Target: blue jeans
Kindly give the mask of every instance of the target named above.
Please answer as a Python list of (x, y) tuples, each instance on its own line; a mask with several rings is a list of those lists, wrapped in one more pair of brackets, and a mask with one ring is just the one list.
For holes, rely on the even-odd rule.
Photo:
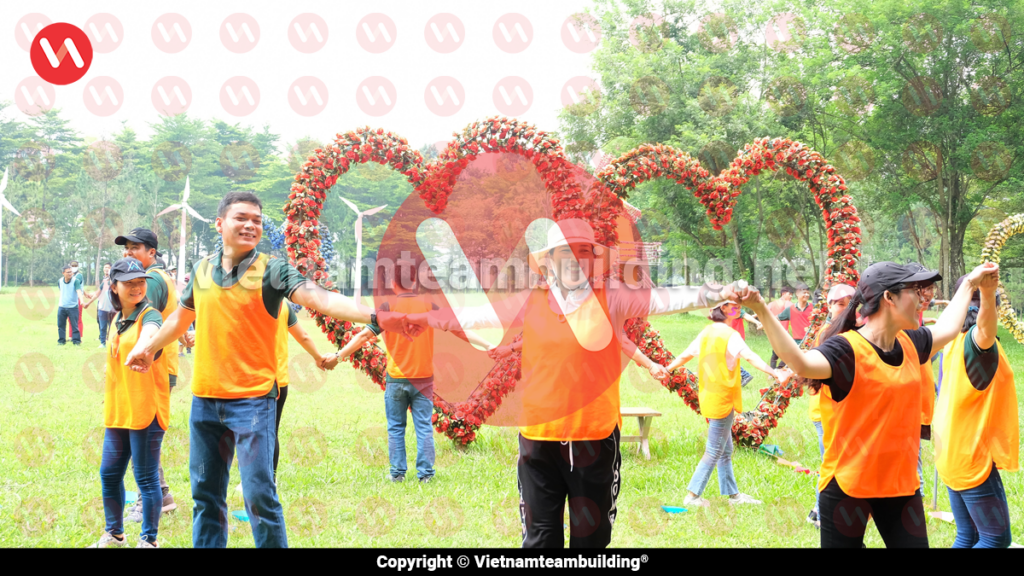
[[(819, 444), (819, 449), (822, 459), (824, 454), (823, 435), (823, 426), (821, 421), (811, 421), (816, 431)], [(812, 475), (812, 480), (814, 481), (815, 497), (815, 505), (813, 509), (816, 514), (819, 510), (819, 499), (817, 487), (817, 477)]]
[(947, 487), (950, 503), (955, 520), (957, 533), (953, 548), (1007, 548), (1011, 543), (1011, 532), (1009, 512), (1005, 491), (999, 474), (994, 464), (992, 470), (985, 482), (972, 489), (957, 491)]
[(731, 430), (734, 421), (735, 410), (725, 417), (720, 419), (710, 419), (710, 424), (705, 452), (698, 465), (688, 485), (688, 490), (697, 496), (701, 496), (710, 478), (712, 471), (717, 467), (721, 495), (730, 496), (739, 493), (732, 467), (733, 441)]
[(390, 473), (392, 477), (404, 476), (407, 470), (405, 439), (406, 423), (406, 415), (411, 406), (412, 418), (417, 438), (417, 453), (416, 464), (418, 477), (422, 479), (432, 477), (434, 473), (435, 450), (433, 440), (432, 416), (433, 408), (433, 382), (425, 384), (412, 384), (406, 379), (394, 379), (388, 376), (386, 380), (385, 409), (388, 425), (388, 441), (390, 465)]
[(112, 323), (115, 316), (116, 312), (110, 311), (97, 310), (97, 319), (99, 327), (101, 345), (105, 346), (107, 334), (110, 326)]
[(273, 456), (275, 445), (276, 399), (263, 397), (228, 400), (224, 399), (193, 397), (190, 419), (190, 458), (189, 467), (193, 500), (193, 544), (195, 548), (226, 547), (228, 532), (228, 511), (226, 502), (231, 463), (237, 446), (245, 505), (257, 547), (288, 547), (283, 509), (279, 501), (273, 476)]
[(150, 542), (157, 541), (158, 526), (162, 508), (162, 496), (158, 468), (161, 445), (165, 433), (155, 418), (147, 428), (140, 430), (132, 430), (120, 428), (106, 428), (100, 470), (102, 493), (106, 525), (105, 530), (113, 535), (123, 535), (123, 510), (125, 498), (124, 478), (130, 458), (134, 463), (134, 474), (143, 507), (141, 538)]
[(81, 345), (81, 336), (78, 325), (79, 319), (79, 311), (77, 307), (73, 308), (68, 308), (58, 307), (58, 343), (62, 345), (66, 343), (66, 324), (70, 321), (73, 345)]

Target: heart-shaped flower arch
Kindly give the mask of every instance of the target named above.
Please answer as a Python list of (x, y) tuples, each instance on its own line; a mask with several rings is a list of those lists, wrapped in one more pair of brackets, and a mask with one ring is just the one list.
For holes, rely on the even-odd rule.
[[(716, 230), (729, 221), (740, 187), (763, 170), (783, 168), (797, 180), (807, 180), (827, 226), (829, 250), (823, 289), (836, 282), (856, 283), (860, 238), (859, 221), (843, 180), (821, 156), (798, 142), (782, 139), (761, 139), (745, 146), (731, 165), (718, 176), (711, 176), (694, 158), (669, 146), (644, 145), (621, 156), (598, 174), (598, 182), (585, 190), (578, 170), (565, 156), (558, 140), (526, 123), (497, 116), (468, 126), (428, 166), (406, 140), (379, 129), (362, 128), (336, 136), (333, 145), (315, 149), (296, 177), (285, 210), (287, 221), (285, 231), (289, 255), (299, 272), (331, 289), (319, 251), (319, 219), (327, 191), (354, 163), (379, 162), (404, 174), (433, 213), (442, 213), (460, 172), (481, 153), (517, 153), (533, 162), (551, 198), (554, 220), (583, 217), (592, 223), (598, 242), (616, 244), (615, 221), (623, 212), (622, 200), (638, 184), (657, 177), (667, 177), (691, 190), (699, 200)], [(521, 377), (519, 353), (499, 361), (465, 402), (452, 403), (434, 394), (434, 426), (460, 445), (472, 442), (481, 424), (494, 413)], [(802, 392), (793, 384), (765, 389), (756, 409), (739, 417), (732, 431), (739, 443), (758, 446), (784, 413), (791, 397)], [(628, 321), (626, 334), (652, 359), (666, 366), (673, 358), (649, 323), (639, 318)], [(375, 345), (367, 345), (349, 359), (384, 389), (386, 354)], [(699, 413), (695, 376), (683, 368), (663, 384)], [(332, 343), (342, 347), (352, 336), (356, 327), (313, 312), (315, 319)], [(814, 337), (826, 312), (823, 298), (810, 323), (808, 342)]]

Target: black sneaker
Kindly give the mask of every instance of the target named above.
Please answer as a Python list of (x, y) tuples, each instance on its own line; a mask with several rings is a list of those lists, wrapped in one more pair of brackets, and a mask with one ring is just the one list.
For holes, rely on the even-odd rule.
[(398, 483), (400, 482), (404, 482), (406, 476), (402, 475), (396, 476), (391, 476), (389, 472), (387, 475), (386, 473), (386, 479), (392, 482)]
[(423, 477), (419, 478), (419, 482), (422, 484), (430, 483), (432, 481), (433, 477), (434, 476), (425, 476), (427, 477)]
[(807, 522), (814, 524), (818, 522), (819, 520), (818, 514), (815, 510), (811, 510), (808, 515), (807, 518)]

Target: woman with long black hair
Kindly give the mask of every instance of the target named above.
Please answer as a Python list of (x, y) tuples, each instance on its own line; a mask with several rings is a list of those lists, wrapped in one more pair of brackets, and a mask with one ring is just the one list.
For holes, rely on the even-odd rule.
[[(819, 513), (822, 547), (861, 547), (869, 514), (887, 547), (928, 547), (928, 542), (919, 480), (916, 473), (920, 436), (922, 392), (921, 364), (957, 336), (964, 321), (973, 290), (980, 285), (998, 283), (998, 266), (989, 262), (971, 271), (934, 327), (920, 327), (918, 319), (919, 291), (942, 279), (937, 273), (917, 271), (891, 262), (879, 262), (865, 269), (850, 305), (828, 328), (819, 347), (803, 352), (774, 317), (769, 317), (763, 300), (755, 293), (741, 302), (764, 319), (763, 324), (772, 347), (795, 374), (810, 380), (810, 387), (816, 391), (827, 385), (832, 398), (821, 398), (821, 405), (829, 404), (830, 418), (822, 418), (826, 442), (819, 483)], [(855, 330), (858, 314), (865, 319), (865, 325)]]

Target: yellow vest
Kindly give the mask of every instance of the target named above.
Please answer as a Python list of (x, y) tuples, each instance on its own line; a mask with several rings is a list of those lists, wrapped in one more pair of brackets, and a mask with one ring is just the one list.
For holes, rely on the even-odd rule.
[[(104, 408), (104, 426), (108, 428), (121, 428), (137, 430), (148, 428), (155, 416), (161, 428), (166, 430), (169, 422), (169, 410), (170, 388), (168, 383), (167, 354), (165, 350), (146, 372), (142, 373), (131, 370), (124, 362), (138, 341), (141, 334), (144, 314), (152, 307), (147, 305), (137, 316), (138, 320), (122, 334), (117, 334), (116, 325), (111, 328), (112, 337), (108, 338)], [(177, 358), (177, 349), (173, 355)]]
[[(155, 273), (163, 279), (166, 285), (167, 291), (167, 302), (164, 310), (160, 312), (164, 323), (177, 308), (179, 299), (175, 282), (164, 270), (156, 268), (148, 270), (146, 274)], [(165, 347), (163, 356), (167, 359), (167, 370), (170, 375), (178, 375), (178, 342), (174, 341)]]
[(736, 365), (730, 370), (727, 364), (727, 353), (729, 337), (736, 331), (724, 323), (715, 322), (703, 329), (698, 336), (700, 343), (698, 373), (699, 392), (698, 396), (701, 412), (706, 418), (713, 419), (725, 418), (733, 411), (742, 412), (742, 394), (739, 358), (736, 359)]
[(278, 319), (276, 348), (277, 354), (277, 366), (276, 377), (278, 385), (281, 389), (289, 385), (289, 381), (288, 364), (289, 360), (288, 345), (288, 337), (289, 333), (288, 320), (289, 316), (287, 302), (283, 299)]

